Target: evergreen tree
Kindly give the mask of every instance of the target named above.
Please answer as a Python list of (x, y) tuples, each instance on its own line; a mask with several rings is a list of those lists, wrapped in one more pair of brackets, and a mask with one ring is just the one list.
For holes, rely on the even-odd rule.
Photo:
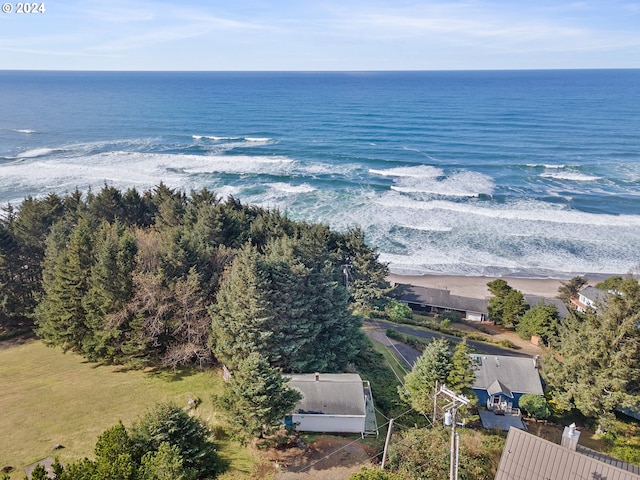
[[(271, 319), (267, 294), (270, 288), (269, 281), (266, 274), (259, 268), (258, 259), (258, 252), (253, 247), (245, 247), (234, 260), (233, 265), (229, 272), (227, 280), (222, 285), (217, 295), (217, 301), (211, 308), (210, 312), (212, 319), (212, 349), (217, 359), (233, 370), (237, 368), (239, 361), (267, 344), (273, 332), (264, 327)], [(270, 362), (276, 360), (271, 356), (267, 356)]]
[(192, 480), (197, 478), (197, 473), (192, 469), (185, 469), (183, 460), (178, 447), (163, 441), (155, 452), (147, 452), (142, 458), (140, 467), (138, 473), (138, 480)]
[(620, 283), (618, 294), (609, 294), (603, 307), (596, 312), (589, 312), (584, 319), (574, 316), (566, 318), (559, 329), (559, 339), (556, 346), (556, 351), (546, 357), (544, 365), (545, 378), (552, 388), (555, 403), (566, 408), (575, 407), (586, 416), (597, 418), (602, 423), (606, 423), (611, 417), (614, 410), (621, 407), (635, 407), (639, 401), (640, 355), (640, 286), (636, 279), (627, 279)]
[(84, 298), (83, 303), (86, 313), (86, 324), (93, 334), (88, 335), (83, 345), (83, 352), (88, 358), (96, 360), (107, 357), (111, 339), (115, 333), (105, 325), (109, 315), (121, 309), (133, 294), (133, 282), (132, 275), (135, 265), (135, 258), (137, 247), (133, 235), (120, 224), (110, 224), (105, 221), (101, 226), (94, 241), (96, 259), (91, 271), (89, 282), (90, 286)]
[(38, 308), (38, 333), (47, 344), (60, 346), (65, 350), (82, 351), (83, 344), (92, 333), (86, 322), (86, 311), (83, 304), (83, 300), (89, 288), (89, 276), (93, 262), (92, 242), (90, 225), (86, 219), (81, 219), (71, 233), (67, 248), (63, 250), (57, 258), (53, 258), (57, 253), (56, 246), (52, 245), (47, 254), (51, 261), (49, 274), (44, 274), (44, 297)]
[(433, 399), (436, 384), (446, 384), (452, 369), (450, 346), (446, 340), (441, 338), (432, 340), (427, 346), (420, 357), (416, 361), (411, 371), (405, 377), (403, 386), (398, 387), (398, 391), (402, 399), (411, 405), (414, 409), (423, 414), (430, 414), (433, 410)]
[(263, 437), (281, 426), (284, 416), (292, 412), (295, 405), (301, 398), (301, 394), (296, 390), (287, 386), (288, 379), (282, 376), (279, 370), (270, 366), (266, 359), (259, 354), (255, 352), (240, 361), (238, 368), (233, 374), (222, 395), (214, 399), (216, 405), (226, 411), (236, 437), (245, 440), (256, 437)]
[(345, 271), (345, 280), (348, 284), (349, 292), (356, 307), (366, 309), (380, 306), (391, 287), (386, 278), (389, 274), (388, 266), (380, 262), (377, 250), (368, 246), (365, 242), (365, 235), (363, 229), (356, 227), (339, 236), (338, 242), (338, 252), (341, 256)]
[(493, 296), (488, 303), (488, 312), (491, 319), (498, 325), (511, 325), (516, 326), (520, 317), (526, 310), (527, 306), (524, 300), (524, 296), (521, 292), (510, 287), (507, 282), (501, 279), (497, 279), (486, 284)]
[(451, 368), (447, 376), (446, 385), (452, 390), (467, 396), (472, 396), (473, 394), (471, 387), (475, 379), (475, 363), (465, 339), (457, 344), (451, 357)]
[(534, 335), (539, 336), (542, 341), (547, 345), (557, 336), (560, 321), (557, 307), (553, 304), (542, 303), (531, 308), (521, 317), (520, 321), (516, 327), (516, 331), (520, 337), (526, 340), (530, 339)]
[(563, 303), (569, 307), (571, 304), (571, 298), (577, 295), (581, 289), (585, 287), (588, 283), (588, 279), (584, 276), (575, 276), (567, 282), (562, 282), (561, 286), (558, 289), (558, 293), (557, 298), (563, 301)]
[(139, 457), (148, 452), (158, 452), (164, 442), (169, 444), (182, 459), (183, 465), (186, 471), (195, 473), (195, 478), (200, 479), (214, 478), (221, 470), (222, 464), (215, 451), (215, 446), (210, 439), (210, 432), (200, 420), (191, 416), (181, 408), (171, 403), (161, 403), (142, 417), (131, 429), (131, 439), (135, 448), (139, 453)]

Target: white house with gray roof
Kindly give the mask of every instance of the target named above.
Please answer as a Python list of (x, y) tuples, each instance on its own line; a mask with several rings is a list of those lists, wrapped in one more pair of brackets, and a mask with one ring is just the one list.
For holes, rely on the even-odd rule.
[(367, 426), (367, 410), (374, 411), (370, 389), (368, 382), (364, 382), (358, 374), (336, 374), (316, 373), (314, 374), (297, 374), (289, 375), (289, 386), (299, 391), (303, 397), (296, 405), (292, 414), (285, 418), (285, 425), (293, 425), (297, 431), (341, 433), (357, 433), (364, 436), (371, 428)]

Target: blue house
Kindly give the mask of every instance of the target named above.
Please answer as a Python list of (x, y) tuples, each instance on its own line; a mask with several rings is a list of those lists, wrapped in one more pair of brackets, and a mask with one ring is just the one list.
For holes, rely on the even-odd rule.
[(472, 354), (473, 359), (476, 363), (475, 378), (472, 388), (478, 399), (478, 405), (483, 406), (490, 410), (500, 412), (510, 412), (512, 408), (519, 408), (519, 399), (524, 394), (544, 395), (539, 372), (538, 357), (530, 358), (503, 356), (495, 356)]

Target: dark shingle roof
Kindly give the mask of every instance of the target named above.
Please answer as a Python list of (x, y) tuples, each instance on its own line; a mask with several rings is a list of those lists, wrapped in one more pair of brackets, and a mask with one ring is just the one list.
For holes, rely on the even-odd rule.
[(398, 284), (399, 290), (397, 298), (402, 301), (441, 308), (468, 312), (487, 313), (487, 300), (453, 295), (452, 296), (449, 290), (422, 287), (410, 285)]

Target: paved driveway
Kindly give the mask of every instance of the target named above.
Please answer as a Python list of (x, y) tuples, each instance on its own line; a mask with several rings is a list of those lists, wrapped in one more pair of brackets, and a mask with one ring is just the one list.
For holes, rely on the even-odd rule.
[[(396, 340), (390, 339), (385, 335), (386, 329), (392, 329), (402, 333), (426, 339), (439, 338), (444, 338), (452, 342), (458, 343), (462, 340), (461, 338), (436, 332), (380, 320), (369, 320), (364, 322), (365, 332), (372, 338), (388, 346), (394, 346), (401, 352), (405, 352), (400, 355), (393, 351), (400, 360), (404, 355), (408, 361), (404, 361), (410, 368), (421, 353), (414, 349)], [(531, 355), (513, 350), (478, 341), (467, 340), (467, 344), (473, 349), (481, 353), (492, 355), (522, 357), (531, 358)], [(376, 331), (381, 331), (384, 338), (379, 333), (372, 333)], [(419, 353), (415, 357), (415, 352)]]

